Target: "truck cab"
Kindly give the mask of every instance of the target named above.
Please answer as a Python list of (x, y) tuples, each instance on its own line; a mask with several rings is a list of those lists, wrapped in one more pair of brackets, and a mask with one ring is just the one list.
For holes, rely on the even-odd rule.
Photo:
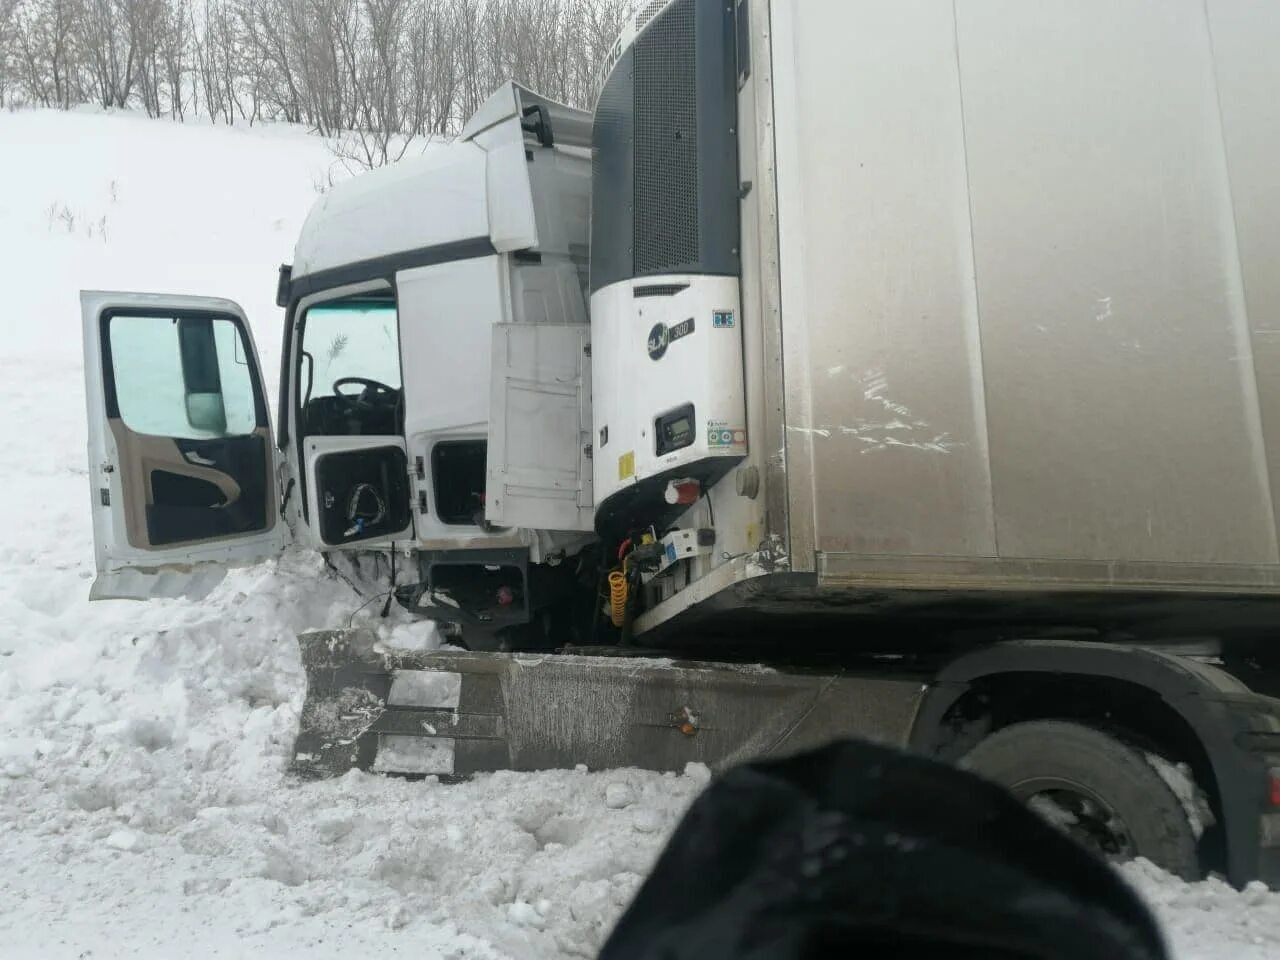
[(280, 269), (276, 301), (286, 311), (275, 430), (268, 415), (266, 390), (247, 318), (238, 304), (216, 298), (94, 291), (82, 293), (98, 577), (94, 598), (198, 595), (212, 589), (229, 565), (255, 562), (292, 543), (331, 554), (408, 559), (389, 565), (390, 588), (408, 608), (462, 627), (469, 641), (483, 645), (533, 622), (570, 589), (577, 556), (594, 542), (590, 460), (591, 404), (587, 302), (590, 183), (589, 116), (509, 83), (482, 105), (454, 142), (331, 187), (315, 204), (298, 237), (293, 264)]

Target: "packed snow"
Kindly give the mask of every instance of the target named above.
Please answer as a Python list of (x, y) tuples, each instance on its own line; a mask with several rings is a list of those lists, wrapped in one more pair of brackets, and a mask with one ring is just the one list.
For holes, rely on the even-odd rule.
[[(293, 636), (302, 629), (376, 621), (379, 609), (312, 555), (298, 554), (233, 574), (204, 602), (87, 603), (93, 569), (78, 298), (80, 288), (132, 289), (227, 296), (247, 309), (267, 374), (279, 368), (279, 312), (274, 306), (275, 268), (289, 259), (297, 228), (334, 167), (323, 142), (295, 128), (180, 125), (127, 115), (19, 111), (0, 115), (0, 262), (8, 306), (0, 318), (0, 499), (8, 516), (0, 556), (0, 956), (15, 958), (269, 956), (510, 958), (591, 957), (643, 878), (670, 830), (708, 778), (702, 767), (674, 776), (635, 771), (498, 774), (451, 786), (354, 773), (335, 781), (299, 784), (284, 776), (305, 685)], [(1179, 960), (1259, 960), (1280, 955), (1280, 895), (1255, 886), (1240, 893), (1216, 881), (1185, 885), (1144, 863), (1124, 868), (1161, 917)], [(382, 627), (400, 644), (428, 646), (433, 638), (422, 626), (395, 619)]]

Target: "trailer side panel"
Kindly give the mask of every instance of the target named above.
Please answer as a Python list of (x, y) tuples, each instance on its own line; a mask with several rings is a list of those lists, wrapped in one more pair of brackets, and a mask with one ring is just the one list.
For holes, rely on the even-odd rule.
[(1266, 94), (1280, 78), (1263, 46), (1277, 27), (1271, 5), (1228, 0), (1091, 0), (1069, 5), (980, 0), (941, 4), (918, 0), (771, 0), (771, 12), (790, 515), (795, 569), (815, 568), (825, 584), (878, 588), (1277, 591), (1280, 572), (1274, 497), (1280, 448), (1280, 287), (1267, 278), (1280, 246), (1280, 200), (1269, 172), (1280, 149), (1280, 113)]

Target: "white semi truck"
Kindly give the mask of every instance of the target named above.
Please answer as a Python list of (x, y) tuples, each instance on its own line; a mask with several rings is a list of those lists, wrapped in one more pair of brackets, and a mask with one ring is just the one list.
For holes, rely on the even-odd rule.
[(268, 557), (286, 542), (374, 559), (403, 606), (446, 624), (458, 648), (424, 655), (382, 650), (360, 630), (302, 637), (310, 688), (294, 767), (313, 775), (361, 766), (447, 776), (505, 767), (724, 764), (860, 735), (969, 765), (1043, 808), (1106, 857), (1146, 856), (1176, 871), (1280, 882), (1280, 707), (1275, 630), (1280, 614), (1280, 355), (1277, 340), (1280, 197), (1272, 184), (1280, 121), (1268, 98), (1280, 81), (1280, 7), (1215, 0), (1080, 0), (1068, 5), (989, 0), (658, 0), (643, 4), (611, 53), (594, 113), (572, 110), (512, 84), (494, 93), (453, 144), (336, 186), (318, 201), (278, 282), (284, 349), (275, 433), (245, 314), (225, 299), (100, 292), (83, 293), (98, 598), (206, 592), (228, 565)]

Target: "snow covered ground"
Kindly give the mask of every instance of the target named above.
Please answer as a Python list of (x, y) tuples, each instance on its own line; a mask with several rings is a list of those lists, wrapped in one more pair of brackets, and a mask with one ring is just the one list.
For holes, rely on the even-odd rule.
[[(363, 599), (306, 554), (234, 574), (205, 602), (86, 603), (92, 567), (77, 291), (97, 287), (222, 295), (236, 300), (249, 312), (266, 372), (277, 370), (279, 313), (273, 304), (276, 266), (291, 259), (292, 240), (331, 163), (322, 142), (289, 128), (225, 129), (88, 113), (20, 112), (0, 115), (0, 270), (6, 300), (0, 315), (0, 498), (5, 518), (0, 538), (0, 957), (63, 958), (251, 956), (542, 958), (592, 955), (706, 775), (696, 768), (679, 777), (636, 772), (497, 775), (461, 785), (413, 784), (356, 774), (335, 782), (296, 786), (282, 777), (301, 702), (303, 678), (293, 637), (300, 629), (346, 623)], [(1258, 960), (1280, 956), (1280, 896), (1258, 888), (1239, 893), (1218, 883), (1184, 884), (1137, 864), (1126, 871), (1162, 917), (1180, 960)]]

